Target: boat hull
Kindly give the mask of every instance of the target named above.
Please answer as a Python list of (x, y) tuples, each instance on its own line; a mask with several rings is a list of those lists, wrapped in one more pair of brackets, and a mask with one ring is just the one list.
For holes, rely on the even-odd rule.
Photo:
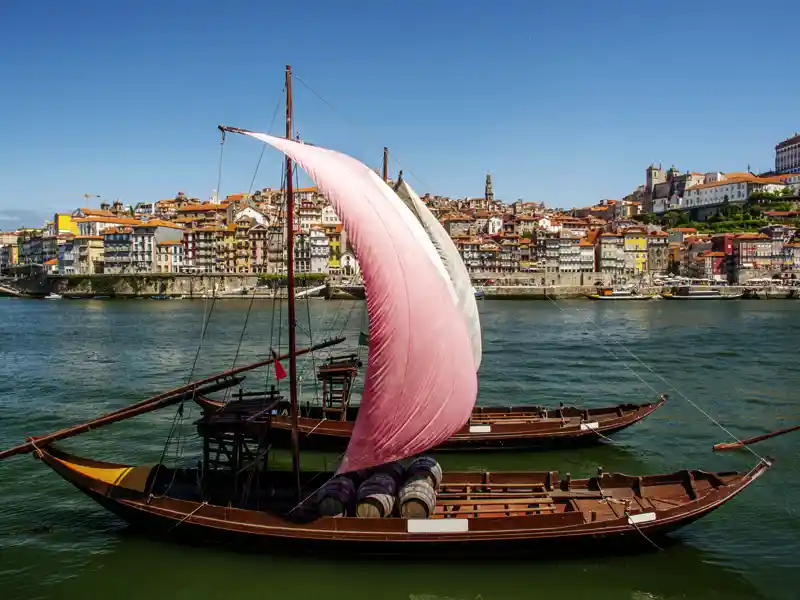
[(644, 301), (651, 300), (655, 299), (655, 296), (646, 295), (634, 296), (604, 296), (597, 294), (591, 294), (586, 297), (593, 300), (608, 301)]
[[(559, 448), (581, 447), (596, 444), (647, 417), (663, 405), (667, 399), (666, 394), (654, 403), (638, 404), (625, 404), (587, 411), (571, 407), (544, 411), (547, 418), (539, 419), (528, 417), (544, 410), (539, 407), (515, 407), (507, 409), (475, 408), (470, 423), (448, 440), (435, 448), (436, 452), (450, 451), (505, 450), (545, 450)], [(345, 421), (328, 419), (299, 417), (298, 426), (302, 449), (341, 452), (345, 450), (352, 434), (356, 413), (353, 408)], [(291, 418), (278, 408), (271, 424), (271, 442), (278, 447), (291, 447)], [(199, 396), (196, 401), (207, 410), (221, 410), (224, 404)]]
[(721, 295), (717, 296), (711, 295), (707, 296), (703, 295), (678, 295), (666, 293), (661, 295), (664, 299), (673, 300), (733, 300), (742, 298), (742, 294)]
[[(379, 554), (401, 554), (443, 556), (463, 555), (494, 556), (501, 554), (540, 553), (548, 555), (564, 552), (609, 550), (613, 548), (648, 548), (670, 533), (710, 513), (742, 491), (772, 465), (765, 461), (746, 473), (708, 474), (700, 470), (636, 478), (617, 474), (571, 482), (571, 491), (562, 492), (550, 485), (547, 473), (445, 473), (443, 486), (454, 480), (476, 479), (501, 478), (509, 488), (516, 481), (547, 481), (554, 497), (567, 498), (556, 512), (476, 518), (459, 517), (426, 519), (335, 517), (291, 519), (276, 513), (215, 505), (197, 499), (187, 500), (150, 492), (148, 487), (154, 467), (132, 467), (81, 459), (50, 447), (37, 450), (38, 457), (70, 483), (137, 529), (162, 536), (172, 536), (205, 543), (231, 543), (253, 550), (273, 550), (305, 553), (316, 551)], [(633, 505), (614, 499), (628, 494), (635, 501)], [(601, 489), (605, 490), (600, 500), (593, 500)], [(577, 510), (570, 510), (570, 503), (580, 504)], [(694, 498), (684, 493), (692, 489)], [(638, 485), (643, 494), (633, 491)]]

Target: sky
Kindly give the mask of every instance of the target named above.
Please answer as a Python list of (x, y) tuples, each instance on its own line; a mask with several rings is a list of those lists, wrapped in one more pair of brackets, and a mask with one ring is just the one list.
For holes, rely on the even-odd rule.
[(70, 0), (2, 0), (0, 48), (0, 230), (41, 224), (41, 220), (86, 204), (84, 193), (129, 204), (173, 197), (178, 191), (207, 200), (219, 184), (221, 195), (281, 184), (281, 157), (268, 149), (256, 173), (261, 146), (250, 138), (230, 135), (224, 144), (221, 179), (219, 123), (282, 135), (284, 68), (293, 65), (295, 124), (303, 140), (342, 151), (379, 168), (383, 146), (389, 146), (391, 176), (400, 168), (416, 191), (459, 197), (482, 195), (486, 172), (492, 172), (496, 199), (544, 201), (550, 206), (586, 206), (604, 198), (621, 198), (643, 182), (645, 168), (652, 162), (698, 172), (772, 169), (775, 144), (800, 130), (800, 61), (795, 32), (800, 2), (682, 1), (575, 1), (570, 2), (405, 0), (401, 2), (308, 0), (304, 2), (173, 0), (122, 2)]

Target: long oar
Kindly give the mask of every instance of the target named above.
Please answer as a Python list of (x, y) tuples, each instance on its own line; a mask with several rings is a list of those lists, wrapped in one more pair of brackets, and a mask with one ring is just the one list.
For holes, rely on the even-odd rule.
[[(44, 436), (33, 438), (16, 447), (0, 452), (0, 460), (19, 454), (31, 452), (38, 446), (43, 446), (56, 441), (72, 437), (96, 428), (120, 421), (189, 399), (200, 393), (211, 393), (237, 385), (244, 378), (235, 378), (237, 374), (268, 365), (280, 360), (287, 360), (290, 355), (284, 354), (207, 377), (160, 394), (148, 399), (112, 412), (80, 425), (72, 426)], [(339, 337), (296, 351), (294, 355), (301, 355), (341, 343), (347, 338)]]
[(722, 451), (735, 449), (770, 438), (788, 433), (796, 430), (800, 430), (800, 425), (796, 425), (769, 433), (749, 438), (736, 442), (724, 443), (720, 443), (713, 446), (713, 451)]

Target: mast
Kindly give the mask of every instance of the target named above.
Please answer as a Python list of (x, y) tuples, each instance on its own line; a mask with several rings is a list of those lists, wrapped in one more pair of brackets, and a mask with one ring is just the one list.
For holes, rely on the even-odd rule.
[[(289, 369), (290, 391), (292, 463), (298, 503), (302, 501), (300, 486), (300, 476), (298, 420), (297, 370), (296, 355), (296, 325), (295, 300), (294, 215), (293, 163), (291, 158), (287, 156), (286, 161), (286, 206), (288, 239), (287, 244), (287, 279), (289, 338)], [(291, 65), (287, 65), (285, 78), (286, 96), (286, 140), (293, 140), (293, 118)]]
[(382, 177), (384, 182), (388, 182), (388, 148), (384, 146), (383, 151), (383, 162)]

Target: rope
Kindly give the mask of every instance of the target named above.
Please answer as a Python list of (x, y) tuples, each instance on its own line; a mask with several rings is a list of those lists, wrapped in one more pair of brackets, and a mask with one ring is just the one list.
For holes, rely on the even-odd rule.
[[(294, 79), (300, 83), (328, 107), (338, 116), (354, 129), (358, 130), (366, 141), (367, 137), (363, 129), (338, 110), (318, 92), (310, 86), (298, 75), (294, 74)], [(406, 166), (405, 167), (393, 152), (389, 157), (391, 161), (395, 163), (414, 178), (424, 187), (430, 187)], [(379, 145), (373, 140), (369, 140), (369, 144), (382, 152), (383, 145)]]
[[(737, 442), (741, 442), (741, 440), (687, 396), (680, 390), (655, 371), (648, 365), (621, 343), (614, 339), (593, 321), (590, 316), (583, 321), (590, 323), (607, 338), (626, 352), (637, 362), (645, 368), (667, 386), (673, 390), (694, 408), (728, 435)], [(750, 446), (743, 446), (762, 463), (765, 459), (756, 452)], [(545, 296), (552, 301), (562, 312), (566, 312), (549, 295)], [(629, 368), (633, 372), (637, 375), (642, 382), (655, 391), (653, 387), (642, 379), (636, 372)]]
[(190, 518), (195, 514), (202, 508), (208, 504), (208, 501), (204, 501), (199, 505), (192, 511), (186, 515), (180, 520), (173, 525), (173, 526), (169, 528), (168, 532), (171, 532), (175, 528), (183, 523)]
[(627, 510), (624, 511), (624, 515), (627, 519), (629, 524), (646, 540), (658, 551), (663, 551), (663, 549), (658, 545), (640, 529), (636, 523), (632, 519)]
[[(251, 194), (254, 184), (256, 178), (267, 146), (266, 142), (262, 147), (260, 155), (252, 178), (248, 190), (248, 197)], [(277, 116), (280, 107), (283, 101), (281, 97), (279, 99), (272, 117), (267, 133), (271, 134), (273, 126)], [(283, 87), (281, 93), (285, 92), (285, 87)]]

